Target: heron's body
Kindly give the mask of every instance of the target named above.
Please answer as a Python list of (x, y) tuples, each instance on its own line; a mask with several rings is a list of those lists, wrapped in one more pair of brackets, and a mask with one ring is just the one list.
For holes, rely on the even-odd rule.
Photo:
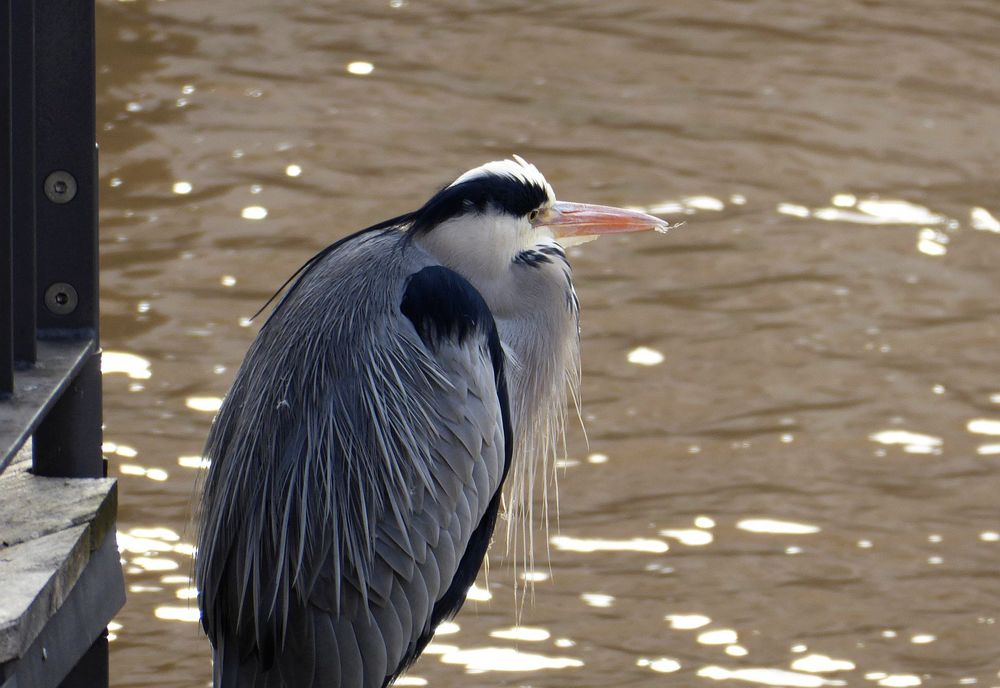
[[(567, 380), (576, 371), (577, 303), (564, 251), (550, 236), (527, 235), (522, 221), (511, 239), (511, 217), (554, 204), (551, 189), (532, 166), (506, 161), (465, 174), (416, 212), (376, 226), (335, 244), (314, 258), (265, 324), (251, 348), (216, 419), (205, 452), (212, 462), (206, 481), (196, 574), (204, 626), (215, 648), (216, 687), (377, 688), (386, 685), (417, 657), (440, 621), (459, 610), (480, 567), (496, 523), (504, 480), (512, 470), (531, 476), (531, 460), (551, 445), (564, 413)], [(500, 243), (499, 257), (485, 256), (475, 242)], [(482, 188), (499, 169), (502, 184)]]

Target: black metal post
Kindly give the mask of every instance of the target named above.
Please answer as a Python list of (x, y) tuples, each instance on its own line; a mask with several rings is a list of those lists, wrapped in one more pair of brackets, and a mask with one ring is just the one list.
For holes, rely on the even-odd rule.
[(89, 337), (97, 334), (98, 306), (97, 186), (95, 114), (95, 20), (93, 0), (35, 0), (35, 32), (36, 193), (38, 271), (37, 296), (39, 337)]
[[(95, 21), (93, 0), (35, 0), (35, 127), (36, 149), (35, 207), (37, 228), (37, 281), (36, 294), (38, 338), (98, 338), (97, 168), (95, 114)], [(95, 352), (73, 384), (34, 434), (34, 471), (43, 475), (77, 477), (102, 475), (100, 354)]]
[(0, 19), (3, 23), (0, 33), (0, 113), (0, 123), (0, 160), (3, 166), (0, 175), (0, 231), (0, 398), (13, 392), (13, 362), (12, 279), (12, 254), (13, 248), (11, 214), (12, 189), (11, 184), (12, 170), (11, 149), (12, 136), (11, 119), (11, 79), (12, 75), (11, 44), (12, 25), (10, 0), (3, 0), (0, 4)]
[(13, 332), (13, 358), (19, 364), (33, 364), (36, 359), (36, 306), (35, 302), (36, 274), (35, 121), (35, 27), (34, 2), (15, 0), (11, 8), (11, 25), (10, 47), (11, 63), (16, 66), (11, 75), (11, 129), (12, 133), (10, 155), (12, 166), (11, 187), (11, 202), (13, 237), (13, 322), (17, 324)]
[(102, 439), (102, 394), (100, 364), (100, 353), (93, 354), (47, 415), (34, 435), (33, 454), (33, 472), (38, 475), (56, 477), (106, 477), (106, 467), (101, 449)]

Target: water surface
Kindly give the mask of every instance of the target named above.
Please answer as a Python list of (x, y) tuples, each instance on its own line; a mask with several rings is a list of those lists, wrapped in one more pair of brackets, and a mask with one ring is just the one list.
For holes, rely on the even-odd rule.
[(189, 579), (193, 536), (189, 519), (202, 444), (213, 414), (256, 330), (247, 319), (309, 255), (348, 232), (409, 210), (468, 167), (517, 152), (540, 166), (562, 199), (644, 207), (685, 225), (669, 235), (608, 238), (572, 252), (583, 313), (584, 411), (589, 441), (574, 427), (559, 481), (560, 516), (531, 572), (535, 593), (518, 615), (502, 547), (492, 548), (490, 574), (401, 685), (456, 686), (915, 686), (1000, 685), (1000, 344), (1000, 8), (989, 0), (805, 3), (758, 0), (577, 2), (283, 2), (100, 0), (98, 10), (106, 445), (121, 491), (120, 530), (130, 600), (113, 627), (112, 668), (114, 686), (198, 686), (210, 680), (209, 645), (198, 629)]

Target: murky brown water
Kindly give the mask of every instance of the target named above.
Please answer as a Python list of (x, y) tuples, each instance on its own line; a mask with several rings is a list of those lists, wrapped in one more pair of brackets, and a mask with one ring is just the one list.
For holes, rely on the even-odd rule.
[(495, 546), (489, 579), (448, 630), (413, 669), (406, 685), (452, 686), (1000, 685), (1000, 223), (1000, 6), (993, 0), (802, 3), (757, 1), (481, 2), (243, 2), (228, 0), (101, 2), (98, 6), (104, 330), (107, 450), (121, 482), (120, 524), (130, 595), (112, 643), (115, 686), (199, 686), (210, 680), (209, 647), (195, 625), (188, 581), (192, 535), (188, 522), (199, 451), (215, 408), (254, 333), (244, 321), (307, 256), (345, 233), (417, 206), (431, 191), (471, 166), (516, 152), (537, 163), (564, 199), (646, 207), (687, 224), (667, 236), (625, 237), (586, 245), (574, 258), (584, 320), (585, 409), (590, 447), (575, 429), (560, 484), (561, 522), (516, 633), (512, 574)]

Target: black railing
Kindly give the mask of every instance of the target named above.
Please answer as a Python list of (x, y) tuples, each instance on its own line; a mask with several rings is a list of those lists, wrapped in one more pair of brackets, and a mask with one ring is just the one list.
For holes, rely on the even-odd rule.
[[(97, 156), (95, 133), (95, 36), (93, 0), (0, 0), (0, 107), (3, 129), (0, 145), (0, 218), (0, 493), (0, 536), (0, 677), (0, 685), (76, 688), (108, 685), (108, 644), (105, 626), (124, 601), (124, 587), (113, 533), (117, 494), (113, 480), (46, 481), (45, 477), (102, 478), (107, 472), (101, 449), (102, 406), (98, 314)], [(19, 574), (19, 557), (37, 556), (54, 574), (29, 595), (5, 578)], [(87, 504), (69, 517), (58, 511), (59, 502)], [(25, 452), (31, 444), (30, 471)]]
[(27, 439), (32, 437), (34, 472), (45, 476), (98, 477), (105, 474), (100, 448), (101, 404), (98, 334), (97, 176), (95, 130), (94, 9), (91, 0), (3, 0), (6, 28), (3, 35), (5, 136), (2, 153), (5, 164), (2, 208), (5, 227), (0, 263), (0, 393), (0, 470), (7, 466)]

